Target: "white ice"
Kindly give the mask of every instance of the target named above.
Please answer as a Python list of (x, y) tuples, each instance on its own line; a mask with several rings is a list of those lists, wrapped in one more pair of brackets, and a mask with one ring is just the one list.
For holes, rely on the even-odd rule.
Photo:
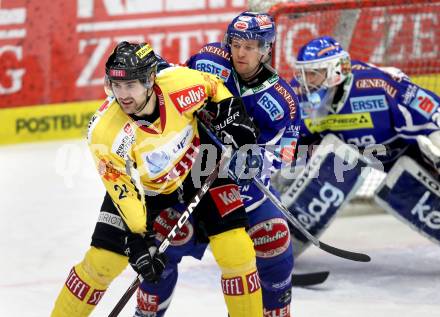
[[(54, 301), (72, 265), (80, 261), (88, 247), (103, 195), (104, 189), (97, 176), (84, 141), (65, 141), (0, 147), (0, 246), (2, 259), (0, 263), (0, 316), (20, 316), (32, 317), (49, 316)], [(431, 242), (389, 215), (370, 215), (337, 219), (320, 239), (328, 244), (369, 254), (372, 258), (372, 263), (357, 263), (334, 257), (312, 246), (296, 261), (298, 273), (328, 269), (331, 273), (329, 279), (322, 285), (307, 289), (293, 288), (292, 317), (366, 316), (371, 317), (425, 317), (440, 316), (440, 247)], [(187, 258), (181, 265), (180, 278), (168, 316), (214, 317), (227, 316), (219, 284), (219, 272), (210, 253), (201, 262)], [(92, 315), (106, 317), (136, 275), (128, 268), (122, 275), (115, 280)], [(133, 298), (122, 311), (121, 316), (131, 316), (134, 305)]]

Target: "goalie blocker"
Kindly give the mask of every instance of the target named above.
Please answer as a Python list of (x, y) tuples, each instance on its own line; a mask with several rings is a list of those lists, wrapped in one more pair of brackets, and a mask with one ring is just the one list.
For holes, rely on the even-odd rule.
[[(333, 220), (339, 210), (347, 203), (364, 181), (370, 169), (365, 158), (361, 156), (357, 149), (343, 142), (333, 134), (326, 135), (304, 167), (298, 172), (297, 170), (302, 163), (299, 159), (295, 168), (295, 174), (286, 175), (286, 170), (282, 170), (282, 182), (286, 184), (286, 179), (292, 180), (290, 185), (281, 189), (281, 201), (312, 235), (319, 237)], [(292, 235), (292, 243), (295, 256), (302, 253), (311, 243), (295, 228), (290, 227)]]
[(434, 179), (430, 173), (429, 173), (412, 159), (407, 156), (402, 156), (394, 165), (385, 178), (376, 190), (374, 199), (379, 205), (418, 232), (436, 243), (440, 243), (440, 183)]

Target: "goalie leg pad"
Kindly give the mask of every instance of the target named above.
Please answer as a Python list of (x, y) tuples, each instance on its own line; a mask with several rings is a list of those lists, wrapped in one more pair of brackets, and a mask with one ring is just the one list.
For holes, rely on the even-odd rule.
[(209, 237), (211, 248), (214, 256), (222, 272), (221, 282), (225, 300), (230, 317), (263, 317), (263, 308), (261, 288), (256, 267), (255, 253), (253, 243), (243, 227), (231, 230)]
[(129, 262), (126, 257), (113, 252), (102, 249), (91, 247), (86, 254), (82, 262), (76, 265), (72, 268), (64, 285), (56, 300), (54, 308), (51, 315), (53, 317), (71, 317), (75, 316), (82, 317), (89, 316), (94, 308), (99, 302), (112, 280), (122, 272)]
[(436, 181), (434, 177), (410, 158), (406, 156), (402, 156), (393, 166), (383, 181), (376, 190), (374, 199), (379, 205), (418, 232), (435, 242), (440, 244), (440, 183)]
[[(296, 219), (315, 237), (319, 237), (333, 220), (339, 210), (346, 204), (362, 183), (364, 179), (363, 169), (367, 166), (367, 162), (360, 156), (359, 152), (341, 141), (333, 135), (329, 134), (322, 141), (298, 176), (292, 179), (290, 186), (282, 192), (281, 200)], [(292, 226), (291, 228), (293, 249), (295, 256), (303, 252), (311, 242)]]

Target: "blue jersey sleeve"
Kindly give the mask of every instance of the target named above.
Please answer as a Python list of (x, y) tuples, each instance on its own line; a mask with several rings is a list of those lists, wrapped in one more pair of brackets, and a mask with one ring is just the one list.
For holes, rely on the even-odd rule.
[(396, 88), (396, 97), (390, 102), (393, 106), (392, 111), (395, 122), (395, 129), (399, 136), (410, 141), (415, 142), (415, 138), (419, 135), (428, 135), (435, 131), (439, 131), (440, 121), (440, 108), (439, 110), (440, 99), (436, 94), (413, 83), (408, 79), (393, 78), (391, 75), (386, 75)]
[[(202, 47), (199, 52), (191, 56), (186, 63), (189, 68), (212, 74), (217, 76), (221, 78), (227, 85), (231, 78), (232, 67), (230, 61), (230, 55), (227, 49), (222, 47), (221, 43), (215, 42), (217, 43), (210, 43)], [(235, 93), (231, 91), (233, 94)]]

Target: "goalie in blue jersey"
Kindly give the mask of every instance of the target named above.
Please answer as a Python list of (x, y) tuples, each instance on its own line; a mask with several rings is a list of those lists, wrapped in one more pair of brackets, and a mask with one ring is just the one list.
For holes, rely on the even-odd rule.
[[(299, 93), (301, 113), (301, 145), (321, 144), (321, 151), (316, 151), (303, 167), (299, 176), (294, 179), (282, 176), (282, 200), (310, 232), (318, 236), (324, 231), (336, 214), (358, 189), (367, 165), (387, 171), (387, 176), (376, 191), (374, 197), (377, 203), (419, 232), (436, 242), (440, 242), (440, 187), (438, 180), (440, 164), (440, 98), (434, 93), (415, 84), (403, 72), (393, 67), (379, 67), (352, 59), (336, 40), (327, 35), (312, 40), (300, 49), (296, 63), (296, 75), (291, 84)], [(292, 239), (297, 246), (294, 250), (299, 254), (307, 245), (305, 238), (293, 230)], [(305, 160), (298, 159), (297, 168)]]

